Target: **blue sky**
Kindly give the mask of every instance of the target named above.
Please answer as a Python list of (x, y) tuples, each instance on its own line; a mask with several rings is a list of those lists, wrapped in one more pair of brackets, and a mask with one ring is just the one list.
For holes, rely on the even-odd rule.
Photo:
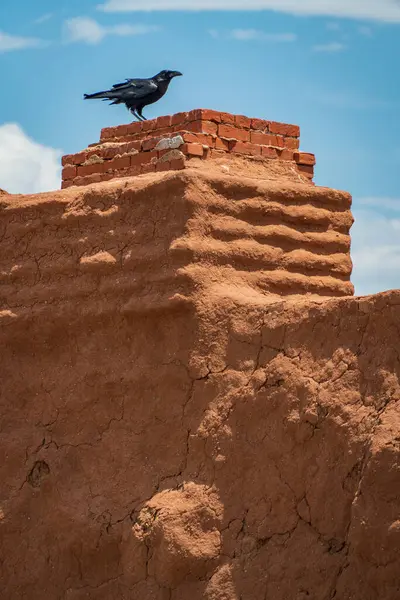
[[(360, 295), (400, 286), (400, 123), (399, 114), (400, 70), (397, 63), (400, 52), (400, 4), (393, 0), (246, 0), (56, 0), (2, 0), (0, 11), (0, 65), (2, 84), (0, 103), (0, 186), (16, 193), (58, 188), (60, 153), (73, 153), (97, 140), (102, 127), (131, 121), (126, 109), (99, 102), (83, 102), (82, 93), (100, 90), (128, 77), (149, 77), (164, 68), (179, 69), (185, 76), (174, 81), (165, 99), (144, 111), (147, 117), (204, 107), (301, 125), (301, 149), (317, 154), (316, 183), (350, 191), (354, 199), (353, 258), (355, 265), (353, 280)], [(141, 13), (143, 5), (153, 10)]]

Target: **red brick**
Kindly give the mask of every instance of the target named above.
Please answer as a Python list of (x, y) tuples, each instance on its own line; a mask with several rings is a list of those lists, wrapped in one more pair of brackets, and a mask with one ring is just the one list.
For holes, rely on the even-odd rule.
[(107, 160), (109, 160), (113, 159), (116, 155), (121, 153), (121, 151), (120, 147), (108, 147), (110, 148), (105, 148), (101, 150), (101, 153), (97, 153), (103, 158)]
[(78, 165), (79, 165), (85, 162), (86, 158), (86, 152), (81, 152), (70, 156), (72, 157), (71, 158), (71, 164)]
[[(286, 148), (286, 142), (285, 144), (286, 139), (290, 139), (288, 138), (283, 137), (285, 136), (276, 135), (272, 136), (275, 138), (275, 143), (274, 145), (279, 148), (283, 148), (282, 149)], [(291, 139), (293, 138), (289, 138)]]
[(285, 137), (284, 140), (284, 144), (286, 148), (296, 150), (299, 148), (299, 139), (297, 138)]
[(185, 159), (183, 158), (178, 158), (180, 159), (176, 159), (170, 162), (170, 168), (173, 170), (181, 170), (185, 168)]
[(181, 148), (182, 152), (189, 155), (203, 157), (204, 151), (204, 149), (202, 145), (193, 143), (186, 143)]
[(77, 174), (77, 167), (68, 165), (63, 168), (62, 173), (62, 180), (71, 180), (75, 178)]
[(145, 132), (147, 132), (155, 130), (157, 127), (157, 120), (155, 119), (151, 120), (149, 120), (141, 123), (141, 127), (142, 133)]
[(103, 128), (101, 131), (100, 139), (101, 141), (103, 140), (110, 139), (114, 137), (115, 137), (116, 128), (114, 127), (109, 127), (107, 128)]
[(146, 163), (141, 165), (140, 170), (141, 174), (149, 173), (151, 172), (155, 172), (156, 170), (156, 164), (154, 163)]
[(83, 185), (87, 185), (95, 183), (99, 183), (101, 180), (101, 175), (100, 173), (97, 173), (84, 177)]
[(181, 134), (185, 142), (190, 143), (198, 143), (204, 145), (213, 146), (214, 144), (214, 139), (210, 136), (212, 135), (198, 134), (191, 133), (185, 132)]
[(196, 109), (188, 113), (187, 121), (195, 121), (199, 120), (206, 121), (211, 121), (217, 123), (221, 123), (221, 113), (213, 110), (205, 109)]
[(87, 160), (94, 156), (99, 156), (97, 157), (103, 158), (103, 153), (105, 148), (102, 146), (94, 148), (93, 149), (86, 152), (86, 155), (85, 160)]
[(77, 176), (73, 181), (73, 185), (80, 186), (80, 185), (84, 185), (85, 179), (85, 177)]
[(100, 136), (101, 141), (105, 140), (106, 139), (118, 138), (127, 135), (127, 126), (118, 126), (116, 127), (106, 128), (101, 130), (101, 138)]
[(270, 132), (273, 133), (279, 134), (284, 136), (295, 137), (295, 138), (300, 136), (300, 128), (296, 125), (287, 124), (275, 122), (270, 122), (269, 127)]
[(221, 124), (218, 128), (218, 133), (219, 137), (225, 138), (232, 139), (244, 142), (250, 141), (250, 132), (248, 131), (227, 125)]
[(212, 135), (216, 135), (218, 130), (218, 125), (215, 123), (207, 121), (203, 121), (197, 120), (199, 121), (194, 121), (189, 123), (185, 127), (186, 130), (191, 132), (208, 134)]
[(67, 165), (69, 165), (73, 164), (73, 156), (75, 155), (64, 155), (62, 158), (61, 162), (63, 167)]
[(264, 146), (263, 145), (261, 149), (262, 153), (262, 156), (266, 158), (269, 158), (274, 159), (278, 157), (278, 152), (275, 148)]
[(310, 165), (304, 165), (298, 164), (297, 167), (299, 171), (305, 174), (313, 176), (314, 174), (314, 167)]
[(283, 149), (285, 146), (285, 138), (282, 136), (270, 134), (266, 134), (258, 132), (253, 132), (252, 130), (251, 135), (251, 141), (258, 144), (265, 145)]
[(142, 132), (143, 126), (144, 125), (140, 122), (133, 122), (126, 126), (126, 135), (134, 135)]
[(247, 117), (240, 115), (236, 115), (235, 118), (235, 125), (239, 128), (246, 129), (250, 129), (251, 125), (251, 121), (252, 120)]
[(143, 153), (139, 153), (130, 157), (130, 166), (133, 167), (144, 164), (150, 163), (154, 160), (152, 159), (157, 159), (157, 152), (155, 151), (151, 151)]
[(224, 124), (229, 125), (234, 125), (235, 123), (235, 116), (229, 113), (220, 113), (221, 122)]
[(314, 154), (301, 152), (298, 152), (294, 154), (294, 156), (296, 162), (302, 165), (307, 165), (314, 166), (316, 163), (316, 159)]
[(272, 135), (254, 131), (250, 131), (250, 136), (251, 142), (257, 144), (267, 146), (277, 146), (278, 143), (277, 136)]
[(269, 123), (271, 122), (261, 119), (252, 119), (251, 122), (251, 128), (258, 131), (267, 132), (269, 131)]
[(166, 171), (170, 170), (170, 162), (158, 162), (156, 165), (156, 171), (159, 172)]
[(129, 167), (132, 156), (126, 155), (125, 156), (121, 156), (114, 159), (106, 163), (106, 165), (107, 169), (111, 169), (115, 171), (118, 171)]
[(218, 150), (229, 151), (230, 149), (230, 145), (228, 140), (224, 140), (220, 138), (216, 138), (215, 141), (215, 148)]
[(261, 156), (261, 146), (246, 142), (242, 142), (238, 141), (233, 143), (232, 146), (231, 151), (235, 153), (257, 156)]
[(96, 163), (94, 164), (82, 165), (77, 167), (77, 170), (78, 176), (85, 177), (92, 175), (92, 174), (97, 173), (103, 172), (103, 163)]
[(163, 150), (157, 151), (157, 158), (159, 159), (161, 158), (166, 154), (172, 151), (169, 149), (165, 149)]
[(74, 181), (70, 180), (71, 181), (62, 181), (61, 188), (61, 189), (65, 189), (70, 187), (74, 185)]
[(180, 112), (182, 113), (177, 113), (171, 116), (171, 126), (176, 126), (184, 123), (188, 121), (188, 113), (186, 112)]
[(129, 125), (122, 125), (116, 127), (117, 133), (117, 137), (120, 137), (128, 135), (128, 129)]
[(158, 129), (165, 128), (169, 128), (171, 125), (171, 116), (167, 115), (169, 116), (166, 116), (158, 117), (156, 121), (156, 128)]
[[(118, 146), (112, 147), (104, 147), (87, 153), (86, 160), (90, 159), (92, 157), (97, 156), (103, 159), (108, 160), (112, 159), (119, 154), (123, 154), (130, 151), (129, 144), (119, 144)], [(135, 142), (140, 148), (140, 143)]]
[(162, 138), (158, 137), (150, 137), (152, 138), (147, 138), (142, 141), (142, 145), (141, 147), (142, 151), (146, 152), (147, 151), (152, 150), (156, 147), (158, 143)]
[(294, 153), (292, 150), (284, 149), (282, 150), (278, 150), (278, 155), (281, 160), (288, 161), (293, 161), (294, 159)]
[(121, 153), (127, 153), (137, 151), (138, 153), (141, 149), (141, 141), (131, 141), (133, 142), (129, 142), (122, 145), (120, 154)]

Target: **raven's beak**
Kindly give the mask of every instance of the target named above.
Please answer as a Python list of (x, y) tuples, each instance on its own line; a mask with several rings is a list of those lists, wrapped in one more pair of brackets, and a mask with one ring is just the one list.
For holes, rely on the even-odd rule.
[(180, 76), (184, 76), (183, 75), (182, 73), (178, 71), (174, 71), (173, 73), (172, 71), (172, 77)]

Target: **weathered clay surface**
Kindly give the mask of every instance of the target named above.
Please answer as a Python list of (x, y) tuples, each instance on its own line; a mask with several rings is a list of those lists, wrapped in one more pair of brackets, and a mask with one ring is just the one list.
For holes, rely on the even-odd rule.
[[(232, 231), (254, 242), (266, 234), (266, 194), (276, 202), (278, 192), (273, 185), (186, 173), (139, 177), (135, 184), (116, 182), (84, 190), (2, 200), (1, 212), (0, 404), (0, 541), (1, 599), (126, 600), (398, 600), (400, 593), (400, 466), (400, 355), (400, 291), (367, 298), (327, 298), (344, 292), (333, 275), (318, 275), (321, 285), (308, 284), (315, 295), (297, 295), (290, 270), (285, 272), (287, 287), (267, 288), (264, 259), (252, 245), (246, 255), (227, 254)], [(299, 230), (298, 243), (310, 243), (314, 259), (302, 248), (304, 280), (312, 280), (310, 260), (317, 260), (331, 233), (330, 247), (347, 248), (350, 219), (344, 195), (307, 186), (288, 186), (277, 209), (292, 224), (305, 209), (317, 226), (326, 223), (323, 245)], [(218, 232), (218, 256), (202, 244)], [(347, 253), (329, 265), (348, 273)], [(223, 220), (227, 237), (219, 238)], [(214, 206), (214, 220), (206, 217)]]

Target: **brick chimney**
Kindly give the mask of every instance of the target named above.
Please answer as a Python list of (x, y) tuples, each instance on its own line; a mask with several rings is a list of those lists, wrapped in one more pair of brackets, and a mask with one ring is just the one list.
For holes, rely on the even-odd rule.
[(262, 163), (266, 163), (273, 160), (289, 162), (303, 176), (312, 182), (314, 173), (315, 155), (299, 151), (299, 141), (300, 131), (298, 126), (203, 109), (199, 109), (186, 113), (179, 113), (172, 116), (163, 116), (153, 120), (103, 129), (98, 143), (92, 144), (86, 149), (76, 154), (63, 156), (62, 187), (81, 186), (122, 177), (129, 177), (151, 172), (185, 169), (193, 159), (210, 160), (223, 157), (228, 160), (234, 155)]

